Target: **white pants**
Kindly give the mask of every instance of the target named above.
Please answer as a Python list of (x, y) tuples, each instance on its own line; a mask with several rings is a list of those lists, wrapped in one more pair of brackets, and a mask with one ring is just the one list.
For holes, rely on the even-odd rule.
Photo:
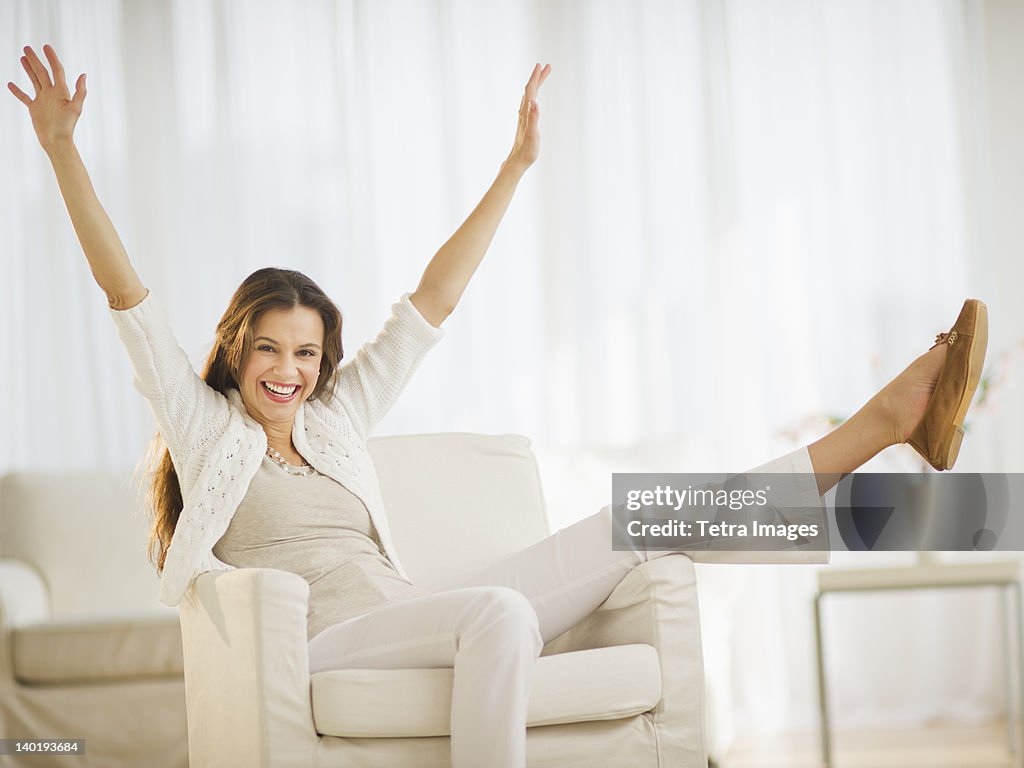
[[(310, 674), (333, 669), (354, 668), (386, 669), (453, 666), (454, 672), (451, 718), (452, 768), (523, 768), (526, 764), (526, 713), (536, 659), (545, 645), (594, 611), (632, 568), (643, 562), (675, 551), (613, 551), (611, 507), (605, 509), (559, 531), (477, 574), (459, 587), (385, 606), (324, 629), (309, 641)], [(806, 449), (801, 449), (751, 472), (813, 472)]]

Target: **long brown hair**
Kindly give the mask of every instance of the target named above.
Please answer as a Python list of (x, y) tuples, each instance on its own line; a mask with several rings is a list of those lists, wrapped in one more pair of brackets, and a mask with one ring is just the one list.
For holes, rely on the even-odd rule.
[[(214, 389), (225, 395), (233, 388), (237, 388), (252, 346), (253, 330), (260, 317), (270, 309), (289, 310), (299, 305), (319, 312), (324, 326), (324, 337), (318, 382), (309, 399), (327, 399), (333, 394), (337, 368), (343, 356), (341, 333), (342, 317), (337, 307), (315, 282), (301, 272), (276, 268), (263, 268), (248, 276), (237, 289), (217, 326), (215, 341), (200, 377)], [(146, 501), (153, 517), (148, 547), (150, 559), (162, 574), (168, 548), (184, 504), (181, 488), (171, 456), (161, 435), (157, 432), (148, 452), (151, 478)]]

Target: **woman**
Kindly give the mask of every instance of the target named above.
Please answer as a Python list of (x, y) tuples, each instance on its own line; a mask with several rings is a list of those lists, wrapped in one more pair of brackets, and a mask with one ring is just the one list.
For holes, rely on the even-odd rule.
[[(36, 93), (32, 99), (11, 82), (8, 89), (28, 108), (39, 140), (50, 159), (79, 240), (133, 364), (139, 390), (149, 401), (166, 448), (153, 482), (155, 562), (161, 575), (161, 600), (176, 606), (197, 574), (215, 568), (261, 566), (296, 571), (310, 582), (309, 635), (311, 672), (348, 667), (454, 667), (451, 743), (453, 766), (525, 766), (525, 713), (536, 658), (545, 644), (594, 610), (633, 566), (671, 552), (612, 551), (612, 516), (607, 508), (543, 540), (454, 589), (432, 594), (411, 584), (394, 550), (366, 440), (435, 341), (483, 256), (523, 174), (535, 161), (539, 150), (537, 94), (551, 68), (535, 66), (524, 91), (513, 149), (481, 202), (427, 266), (415, 292), (401, 296), (379, 336), (341, 366), (341, 317), (332, 301), (307, 276), (287, 270), (261, 269), (242, 282), (217, 328), (216, 342), (200, 377), (176, 342), (155, 297), (143, 286), (93, 190), (72, 136), (87, 94), (84, 74), (70, 94), (57, 53), (43, 46), (52, 74), (29, 46), (21, 60)], [(910, 441), (940, 470), (952, 466), (959, 444), (958, 437), (983, 361), (986, 338), (985, 305), (969, 300), (954, 328), (832, 434), (754, 471), (814, 473), (816, 480), (797, 503), (816, 506), (822, 493), (888, 445)]]

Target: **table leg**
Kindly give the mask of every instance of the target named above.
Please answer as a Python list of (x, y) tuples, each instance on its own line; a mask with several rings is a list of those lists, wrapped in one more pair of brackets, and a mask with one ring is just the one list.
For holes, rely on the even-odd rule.
[[(1011, 592), (1014, 615), (1016, 619), (1016, 642), (1015, 665), (1017, 672), (1017, 704), (1012, 714), (1008, 713), (1008, 718), (1012, 717), (1012, 728), (1015, 735), (1015, 745), (1020, 745), (1024, 738), (1024, 617), (1022, 613), (1024, 609), (1021, 600), (1021, 585), (1019, 581), (1011, 583)], [(1024, 766), (1024, 748), (1017, 748), (1016, 753), (1018, 765)]]
[(831, 768), (830, 726), (828, 708), (824, 657), (821, 609), (821, 602), (824, 597), (823, 593), (818, 593), (815, 598), (814, 603), (818, 680), (822, 749), (822, 768)]
[(1015, 707), (1015, 692), (1014, 675), (1016, 667), (1013, 660), (1012, 651), (1015, 632), (1010, 624), (1011, 612), (1010, 600), (1012, 596), (1009, 585), (1004, 585), (999, 591), (999, 597), (1001, 602), (1000, 619), (1001, 640), (1005, 681), (1005, 701), (1007, 717), (1007, 734), (1009, 751), (1012, 756), (1017, 754), (1017, 730), (1014, 717)]

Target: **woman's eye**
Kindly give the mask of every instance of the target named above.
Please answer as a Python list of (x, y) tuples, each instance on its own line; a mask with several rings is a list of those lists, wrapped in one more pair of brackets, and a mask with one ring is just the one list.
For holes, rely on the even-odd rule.
[(262, 345), (258, 347), (259, 352), (260, 351), (272, 351), (272, 348), (267, 345)]
[(309, 349), (305, 350), (300, 351), (308, 356), (313, 357), (315, 356), (315, 352), (312, 350), (307, 350)]

